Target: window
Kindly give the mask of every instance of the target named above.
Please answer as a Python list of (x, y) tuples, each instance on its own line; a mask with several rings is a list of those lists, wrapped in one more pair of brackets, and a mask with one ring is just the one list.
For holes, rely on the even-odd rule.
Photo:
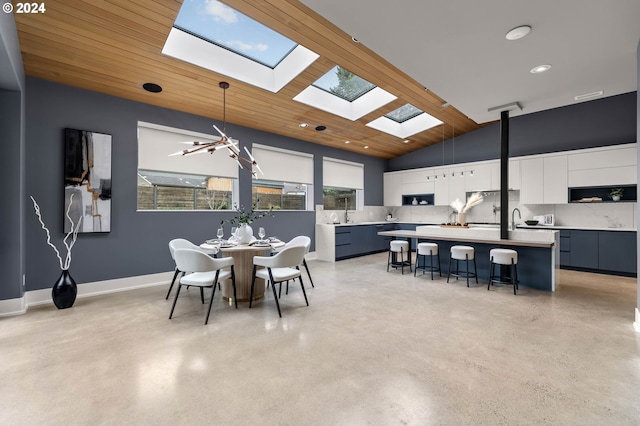
[(197, 140), (205, 142), (218, 139), (216, 136), (208, 135), (146, 123), (138, 122), (138, 210), (227, 210), (236, 204), (238, 166), (221, 151), (219, 156), (217, 151), (211, 155), (168, 156), (185, 148), (184, 142)]
[(138, 210), (227, 210), (232, 205), (233, 183), (232, 179), (207, 176), (202, 176), (173, 173), (138, 170)]
[(252, 198), (255, 209), (260, 210), (274, 209), (277, 210), (307, 210), (307, 184), (298, 184), (260, 180), (254, 180), (252, 188)]
[(364, 206), (363, 192), (364, 188), (364, 164), (356, 163), (325, 157), (323, 159), (323, 205), (325, 210), (362, 210)]
[(329, 187), (325, 186), (323, 189), (323, 206), (325, 210), (358, 210), (357, 206), (358, 190), (354, 189)]
[(254, 179), (252, 185), (253, 203), (256, 209), (307, 210), (313, 210), (313, 155), (304, 153), (257, 144), (253, 144), (252, 154), (260, 166), (263, 172), (259, 179)]

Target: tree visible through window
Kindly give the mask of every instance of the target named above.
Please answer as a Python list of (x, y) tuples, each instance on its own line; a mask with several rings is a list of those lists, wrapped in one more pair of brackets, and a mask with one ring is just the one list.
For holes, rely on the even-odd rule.
[(325, 187), (323, 189), (323, 206), (325, 210), (357, 210), (357, 190), (345, 188)]

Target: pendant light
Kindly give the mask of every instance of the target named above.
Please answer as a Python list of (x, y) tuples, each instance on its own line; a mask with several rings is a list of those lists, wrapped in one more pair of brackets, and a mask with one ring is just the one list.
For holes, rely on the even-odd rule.
[(235, 160), (240, 169), (245, 169), (245, 165), (248, 171), (256, 178), (257, 174), (253, 168), (255, 167), (262, 175), (262, 171), (248, 149), (244, 147), (247, 157), (242, 156), (238, 147), (239, 141), (232, 139), (226, 135), (226, 91), (230, 86), (228, 82), (220, 82), (219, 86), (223, 91), (223, 128), (222, 132), (214, 123), (213, 127), (220, 135), (220, 139), (213, 142), (201, 142), (197, 141), (183, 142), (192, 146), (192, 148), (185, 149), (169, 155), (174, 156), (179, 155), (184, 156), (196, 153), (207, 153), (212, 154), (218, 149), (226, 147), (229, 153), (229, 157)]

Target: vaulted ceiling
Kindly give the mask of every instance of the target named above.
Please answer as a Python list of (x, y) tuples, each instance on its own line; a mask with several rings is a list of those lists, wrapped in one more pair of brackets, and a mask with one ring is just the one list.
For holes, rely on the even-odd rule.
[[(602, 90), (605, 97), (637, 90), (636, 51), (640, 34), (640, 3), (636, 0), (594, 0), (585, 4), (582, 0), (544, 1), (517, 0), (392, 2), (385, 0), (226, 0), (222, 2), (320, 55), (320, 57), (276, 94), (162, 54), (161, 52), (183, 1), (179, 0), (108, 0), (98, 1), (58, 0), (46, 3), (45, 14), (14, 14), (26, 75), (219, 120), (223, 120), (223, 94), (218, 82), (229, 81), (226, 99), (226, 120), (235, 124), (381, 158), (393, 158), (480, 128), (500, 117), (489, 108), (518, 101), (524, 109), (512, 112), (519, 115), (580, 102), (574, 96)], [(352, 122), (298, 102), (292, 99), (337, 64), (396, 96), (396, 100)], [(445, 123), (407, 138), (409, 142), (366, 126), (371, 121), (402, 106), (408, 102)], [(504, 34), (521, 23), (533, 26), (530, 36), (515, 42), (505, 41)], [(529, 68), (544, 63), (553, 64), (552, 70), (541, 75), (530, 75)], [(162, 86), (162, 93), (149, 93), (141, 88), (148, 81)], [(327, 126), (323, 132), (313, 130), (317, 126)], [(308, 123), (310, 127), (300, 128), (299, 123)]]
[[(223, 117), (223, 93), (217, 84), (222, 80), (230, 83), (226, 98), (226, 122), (382, 158), (393, 158), (441, 141), (476, 129), (481, 127), (452, 106), (443, 108), (444, 100), (411, 78), (303, 4), (296, 0), (224, 1), (230, 6), (320, 55), (316, 61), (276, 94), (167, 56), (161, 52), (182, 3), (178, 0), (106, 0), (98, 2), (79, 2), (75, 0), (58, 0), (47, 3), (47, 12), (39, 14), (15, 14), (16, 23), (26, 75), (137, 101), (208, 117), (222, 121)], [(335, 65), (339, 65), (395, 95), (399, 98), (354, 122), (297, 102), (292, 99)], [(407, 103), (410, 103), (446, 123), (408, 138), (409, 142), (365, 126), (371, 121)], [(159, 84), (164, 89), (159, 94), (143, 90), (142, 85), (148, 82)], [(319, 132), (314, 127), (326, 125), (326, 130)], [(307, 128), (298, 127), (302, 122), (310, 124)]]

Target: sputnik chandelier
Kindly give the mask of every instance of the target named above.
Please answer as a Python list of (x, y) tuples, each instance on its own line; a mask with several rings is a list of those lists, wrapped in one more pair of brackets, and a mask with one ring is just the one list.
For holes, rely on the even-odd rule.
[(240, 152), (238, 145), (238, 141), (232, 139), (225, 134), (226, 126), (226, 91), (229, 87), (229, 83), (225, 82), (220, 82), (219, 87), (223, 89), (223, 128), (222, 132), (214, 123), (213, 127), (220, 135), (220, 139), (213, 142), (205, 142), (195, 141), (183, 142), (181, 143), (191, 145), (191, 147), (169, 155), (174, 156), (180, 155), (183, 156), (199, 153), (207, 153), (212, 154), (218, 149), (227, 147), (230, 157), (236, 161), (240, 169), (247, 169), (254, 177), (258, 177), (254, 167), (262, 174), (262, 171), (248, 149), (244, 147), (247, 157), (243, 157)]

